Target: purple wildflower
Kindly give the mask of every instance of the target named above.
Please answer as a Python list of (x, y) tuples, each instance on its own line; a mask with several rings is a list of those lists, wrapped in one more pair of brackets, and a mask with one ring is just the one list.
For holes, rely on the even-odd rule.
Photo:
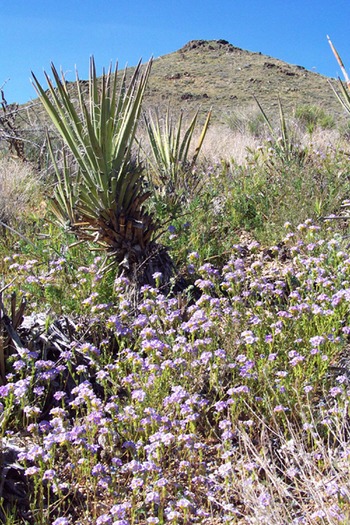
[(112, 519), (110, 515), (106, 514), (103, 514), (99, 516), (96, 521), (96, 525), (101, 525), (105, 524), (110, 525), (112, 524)]

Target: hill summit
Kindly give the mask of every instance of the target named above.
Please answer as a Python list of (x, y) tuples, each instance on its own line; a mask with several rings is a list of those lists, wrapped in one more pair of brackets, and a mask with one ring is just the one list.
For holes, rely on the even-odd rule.
[(298, 65), (293, 65), (258, 52), (252, 52), (236, 47), (223, 38), (218, 40), (192, 40), (175, 52), (156, 58), (153, 65), (145, 105), (150, 107), (169, 106), (175, 111), (181, 109), (191, 111), (201, 108), (204, 112), (213, 107), (213, 118), (218, 121), (223, 121), (228, 112), (239, 109), (241, 110), (255, 105), (254, 97), (256, 97), (267, 112), (276, 113), (279, 97), (286, 112), (291, 111), (298, 105), (315, 105), (320, 106), (333, 115), (338, 116), (342, 115), (342, 110), (332, 91), (328, 78)]

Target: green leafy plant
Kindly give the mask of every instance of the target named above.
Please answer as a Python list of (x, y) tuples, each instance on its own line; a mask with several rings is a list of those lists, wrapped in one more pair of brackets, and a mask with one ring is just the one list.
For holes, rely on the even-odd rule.
[(322, 129), (331, 129), (335, 127), (335, 123), (334, 118), (330, 115), (326, 113), (324, 109), (318, 106), (312, 105), (301, 105), (296, 108), (295, 116), (299, 123), (306, 129), (309, 134), (313, 133), (318, 126)]
[(264, 137), (266, 129), (266, 124), (263, 116), (258, 109), (252, 109), (251, 108), (241, 111), (235, 110), (231, 111), (227, 117), (225, 118), (225, 122), (232, 131), (237, 132), (243, 135), (248, 134), (254, 137), (259, 138)]
[(157, 112), (155, 116), (145, 116), (146, 129), (152, 154), (148, 160), (150, 167), (149, 179), (153, 194), (167, 204), (169, 209), (173, 211), (177, 209), (179, 205), (195, 194), (199, 187), (201, 182), (194, 170), (210, 121), (211, 113), (209, 111), (193, 153), (191, 147), (194, 137), (198, 115), (198, 110), (187, 127), (183, 127), (183, 114), (182, 111), (176, 124), (173, 120), (168, 109), (165, 119), (161, 119)]
[[(116, 67), (113, 75), (111, 68), (98, 79), (93, 57), (90, 62), (88, 90), (84, 90), (76, 73), (75, 89), (66, 80), (63, 73), (59, 74), (53, 64), (52, 71), (56, 86), (46, 73), (48, 92), (44, 90), (33, 73), (34, 85), (49, 116), (72, 155), (77, 167), (74, 175), (64, 154), (62, 167), (56, 160), (52, 145), (49, 146), (58, 181), (51, 205), (52, 210), (60, 224), (73, 231), (79, 240), (96, 242), (113, 261), (105, 264), (106, 268), (117, 264), (129, 278), (135, 280), (140, 266), (147, 267), (146, 261), (152, 260), (157, 252), (158, 266), (163, 264), (158, 255), (166, 252), (154, 243), (153, 235), (158, 227), (157, 220), (144, 207), (144, 203), (150, 196), (144, 185), (142, 164), (135, 157), (132, 150), (144, 95), (151, 69), (151, 61), (143, 68), (139, 62), (128, 84), (126, 70), (120, 82)], [(153, 279), (142, 274), (141, 281)], [(156, 270), (153, 261), (152, 270)]]

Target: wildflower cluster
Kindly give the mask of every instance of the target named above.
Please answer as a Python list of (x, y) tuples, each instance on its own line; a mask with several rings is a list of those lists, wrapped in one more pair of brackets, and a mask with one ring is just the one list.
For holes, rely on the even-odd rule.
[[(289, 228), (282, 244), (265, 251), (256, 243), (234, 246), (229, 260), (221, 270), (209, 264), (200, 265), (194, 252), (188, 258), (195, 274), (194, 298), (165, 297), (157, 288), (144, 287), (137, 307), (128, 300), (126, 279), (116, 280), (115, 301), (101, 304), (98, 285), (89, 289), (84, 303), (91, 316), (87, 329), (83, 322), (71, 341), (50, 356), (28, 350), (14, 357), (4, 385), (0, 386), (2, 435), (26, 433), (26, 446), (18, 457), (33, 488), (32, 513), (38, 523), (68, 524), (209, 523), (212, 518), (234, 523), (242, 517), (259, 517), (270, 523), (283, 506), (283, 522), (305, 523), (307, 512), (334, 523), (347, 519), (350, 450), (345, 431), (349, 394), (348, 371), (341, 361), (350, 331), (350, 261), (339, 239), (326, 239), (309, 220), (292, 233)], [(338, 443), (330, 455), (326, 443), (333, 439)], [(79, 269), (82, 276), (90, 272), (94, 281), (94, 268)], [(277, 454), (280, 467), (274, 467), (273, 454)], [(267, 490), (263, 478), (274, 480)], [(34, 514), (40, 502), (41, 520)], [(296, 442), (302, 449), (301, 457), (296, 450)]]

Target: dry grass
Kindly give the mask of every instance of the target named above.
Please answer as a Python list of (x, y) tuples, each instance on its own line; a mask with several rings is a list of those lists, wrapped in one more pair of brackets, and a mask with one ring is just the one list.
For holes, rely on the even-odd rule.
[(11, 225), (23, 222), (33, 208), (38, 205), (41, 192), (38, 176), (30, 165), (19, 160), (5, 157), (0, 160), (0, 221), (7, 225)]
[[(255, 151), (263, 144), (267, 137), (257, 137), (247, 131), (231, 130), (229, 126), (213, 125), (209, 130), (205, 139), (201, 153), (201, 157), (206, 159), (208, 163), (219, 163), (223, 161), (229, 162), (233, 160), (239, 165), (243, 165), (247, 162), (248, 150)], [(316, 129), (313, 134), (302, 132), (298, 126), (294, 124), (295, 136), (296, 141), (300, 143), (302, 147), (311, 149), (320, 153), (326, 153), (331, 148), (337, 149), (341, 148), (346, 151), (348, 148), (347, 144), (341, 138), (339, 131), (335, 129), (330, 130)]]
[[(288, 424), (289, 438), (285, 438), (282, 432), (277, 434), (271, 430), (265, 421), (260, 441), (251, 438), (248, 430), (238, 431), (239, 445), (236, 458), (231, 456), (230, 461), (235, 467), (231, 487), (235, 493), (235, 499), (242, 502), (241, 512), (237, 512), (237, 520), (232, 523), (247, 524), (281, 525), (281, 523), (310, 524), (320, 523), (327, 524), (342, 524), (349, 523), (350, 477), (348, 468), (349, 444), (346, 436), (349, 430), (348, 425), (344, 423), (347, 409), (338, 409), (340, 418), (335, 422), (325, 421), (323, 423), (330, 431), (327, 440), (314, 427), (313, 434), (314, 441), (312, 449), (303, 437), (307, 434), (300, 427), (298, 431)], [(318, 422), (317, 428), (323, 425)]]
[(239, 131), (233, 131), (227, 126), (214, 125), (209, 130), (204, 142), (201, 155), (213, 163), (219, 163), (224, 160), (227, 161), (233, 159), (239, 164), (244, 164), (247, 156), (247, 148), (252, 149), (256, 149), (262, 141), (248, 133), (242, 133)]
[(306, 133), (301, 134), (301, 145), (308, 147), (312, 146), (314, 150), (317, 150), (321, 152), (326, 152), (330, 148), (341, 148), (347, 151), (348, 145), (345, 140), (342, 139), (340, 132), (336, 129), (323, 129), (317, 128), (311, 135)]

